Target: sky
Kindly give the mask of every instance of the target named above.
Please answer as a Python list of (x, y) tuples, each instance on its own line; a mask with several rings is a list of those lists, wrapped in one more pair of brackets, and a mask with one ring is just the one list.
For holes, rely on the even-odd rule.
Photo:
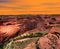
[(12, 15), (11, 14), (13, 15), (20, 14), (60, 14), (60, 0), (0, 0), (0, 15), (6, 15), (4, 14), (8, 15)]

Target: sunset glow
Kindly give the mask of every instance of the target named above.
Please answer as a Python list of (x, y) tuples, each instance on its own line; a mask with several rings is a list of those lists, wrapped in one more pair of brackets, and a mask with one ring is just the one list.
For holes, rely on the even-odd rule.
[(2, 14), (6, 15), (4, 14), (14, 14), (12, 15), (19, 14), (60, 14), (60, 0), (0, 0), (0, 16)]

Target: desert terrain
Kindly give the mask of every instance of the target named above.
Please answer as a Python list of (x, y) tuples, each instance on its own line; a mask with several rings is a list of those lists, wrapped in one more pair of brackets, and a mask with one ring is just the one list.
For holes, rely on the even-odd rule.
[[(41, 49), (60, 49), (60, 15), (0, 15), (0, 46), (3, 42), (8, 41), (9, 39), (13, 38), (19, 35), (20, 35), (25, 33), (34, 32), (34, 33), (39, 31), (47, 31), (49, 33), (43, 37), (42, 37), (39, 39), (38, 43), (40, 43), (39, 46)], [(25, 48), (25, 49), (29, 49), (29, 48)], [(48, 44), (48, 43), (50, 43)], [(52, 45), (52, 44), (54, 44)], [(57, 46), (57, 45), (59, 45)], [(53, 36), (53, 37), (52, 36)], [(48, 41), (49, 41), (49, 42)], [(49, 45), (50, 44), (50, 45)], [(44, 45), (45, 45), (45, 46)], [(31, 49), (31, 48), (30, 49)]]

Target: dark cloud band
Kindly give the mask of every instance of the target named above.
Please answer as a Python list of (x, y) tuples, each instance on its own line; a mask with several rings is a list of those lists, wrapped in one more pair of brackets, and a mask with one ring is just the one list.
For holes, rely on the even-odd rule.
[(11, 0), (0, 0), (0, 3), (10, 3), (14, 1)]
[(0, 0), (0, 2), (8, 2), (8, 0)]

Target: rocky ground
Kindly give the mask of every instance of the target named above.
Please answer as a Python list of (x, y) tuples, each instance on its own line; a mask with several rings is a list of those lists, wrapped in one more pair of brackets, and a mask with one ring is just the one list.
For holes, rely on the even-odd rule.
[[(42, 31), (46, 31), (49, 33), (47, 35), (39, 39), (38, 43), (40, 43), (39, 46), (41, 49), (60, 49), (60, 15), (23, 15), (11, 16), (13, 15), (7, 16), (9, 15), (3, 16), (1, 14), (0, 21), (0, 44), (4, 41), (6, 41), (13, 37), (23, 34), (23, 33), (34, 32)], [(24, 48), (27, 49), (29, 48)], [(15, 36), (13, 36), (13, 35), (14, 35)], [(31, 48), (30, 47), (30, 49), (31, 49)]]

